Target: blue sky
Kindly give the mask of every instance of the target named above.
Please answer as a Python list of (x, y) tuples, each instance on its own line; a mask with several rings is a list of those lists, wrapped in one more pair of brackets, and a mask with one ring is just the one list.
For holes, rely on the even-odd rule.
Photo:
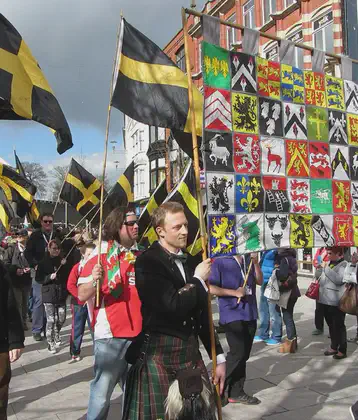
[[(61, 105), (71, 129), (74, 147), (62, 155), (57, 154), (55, 137), (47, 128), (35, 122), (13, 121), (0, 121), (1, 139), (2, 139), (0, 156), (10, 164), (14, 164), (13, 153), (14, 146), (21, 161), (40, 162), (48, 172), (53, 166), (67, 164), (72, 157), (84, 156), (86, 168), (94, 173), (100, 172), (103, 153), (103, 147), (112, 63), (114, 54), (117, 28), (121, 10), (129, 22), (140, 30), (162, 47), (174, 36), (181, 26), (180, 6), (190, 6), (191, 0), (124, 0), (120, 1), (116, 0), (3, 0), (1, 13), (16, 27), (38, 61), (55, 94)], [(115, 154), (111, 143), (108, 162), (109, 178), (114, 181), (123, 170), (125, 161), (122, 140), (122, 130), (123, 114), (113, 109), (110, 140), (117, 141)], [(198, 8), (203, 6), (204, 0), (197, 1)], [(121, 162), (116, 170), (115, 160)]]

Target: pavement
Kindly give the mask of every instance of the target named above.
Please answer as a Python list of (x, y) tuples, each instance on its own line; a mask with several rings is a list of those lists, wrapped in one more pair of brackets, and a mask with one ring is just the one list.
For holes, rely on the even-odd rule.
[[(315, 302), (305, 297), (301, 297), (295, 307), (295, 320), (299, 338), (297, 354), (280, 355), (277, 351), (277, 347), (269, 347), (262, 343), (254, 344), (247, 371), (246, 391), (258, 397), (262, 402), (256, 406), (247, 406), (230, 404), (223, 408), (223, 420), (321, 420), (325, 419), (350, 420), (349, 408), (358, 398), (358, 349), (356, 344), (348, 344), (348, 358), (339, 361), (323, 356), (323, 350), (329, 346), (327, 331), (321, 336), (312, 336)], [(84, 339), (81, 362), (72, 362), (69, 358), (69, 350), (70, 318), (61, 332), (64, 344), (56, 355), (49, 354), (45, 342), (35, 342), (28, 331), (26, 339), (26, 350), (22, 356), (13, 366), (8, 412), (9, 420), (41, 419), (46, 420), (75, 420), (84, 419), (89, 396), (90, 382), (93, 376), (93, 361), (91, 336), (87, 330)], [(108, 420), (121, 420), (121, 411), (122, 393), (119, 385), (112, 396)], [(347, 316), (346, 321), (349, 337), (356, 334), (356, 317)], [(310, 279), (300, 278), (298, 282), (303, 293), (309, 285)], [(228, 347), (224, 336), (220, 335), (225, 352)], [(216, 303), (214, 305), (214, 318), (218, 318)]]

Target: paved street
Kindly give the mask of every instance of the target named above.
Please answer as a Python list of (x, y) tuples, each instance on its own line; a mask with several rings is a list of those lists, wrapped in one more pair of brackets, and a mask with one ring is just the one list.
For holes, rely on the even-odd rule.
[[(268, 347), (262, 344), (255, 344), (248, 366), (247, 390), (262, 400), (260, 405), (253, 407), (228, 405), (223, 411), (225, 420), (247, 419), (290, 420), (324, 419), (345, 420), (350, 418), (348, 411), (349, 407), (358, 398), (358, 351), (356, 345), (348, 344), (349, 357), (339, 362), (321, 355), (329, 342), (326, 334), (317, 338), (310, 335), (313, 328), (314, 302), (302, 296), (296, 305), (295, 316), (299, 338), (299, 353), (292, 355), (279, 355), (276, 348)], [(44, 420), (71, 420), (84, 419), (87, 405), (93, 362), (91, 340), (89, 333), (85, 336), (82, 361), (73, 363), (69, 361), (68, 345), (64, 346), (58, 354), (52, 356), (47, 350), (44, 342), (35, 343), (28, 332), (26, 340), (26, 350), (20, 360), (13, 365), (9, 411), (9, 420), (21, 420), (37, 418)], [(109, 419), (120, 419), (121, 403), (121, 392), (119, 386), (113, 396)], [(355, 317), (347, 316), (348, 335), (355, 335)], [(70, 318), (61, 338), (68, 343), (70, 327)], [(300, 279), (299, 283), (302, 291), (306, 289), (309, 283), (309, 279)], [(227, 350), (225, 339), (222, 334), (222, 342)]]

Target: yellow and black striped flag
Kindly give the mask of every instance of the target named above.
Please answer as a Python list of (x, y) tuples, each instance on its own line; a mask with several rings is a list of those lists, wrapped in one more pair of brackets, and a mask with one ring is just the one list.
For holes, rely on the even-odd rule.
[[(198, 205), (196, 197), (195, 176), (192, 162), (190, 162), (187, 167), (181, 179), (178, 184), (165, 199), (164, 202), (171, 201), (175, 201), (180, 203), (184, 206), (184, 210), (188, 223), (188, 239), (186, 251), (191, 255), (194, 256), (198, 255), (202, 249), (201, 241), (198, 209)], [(152, 244), (158, 238), (153, 228), (151, 227), (143, 236), (141, 244), (148, 245)]]
[(4, 237), (6, 233), (10, 231), (10, 223), (11, 221), (15, 216), (14, 212), (7, 198), (5, 191), (1, 188), (0, 189), (0, 238)]
[(100, 201), (101, 189), (101, 182), (78, 163), (72, 158), (70, 165), (63, 187), (59, 197), (71, 205), (83, 216), (88, 216), (89, 218), (94, 214), (94, 210)]
[(29, 181), (24, 177), (19, 174), (16, 170), (6, 165), (0, 164), (0, 186), (4, 192), (6, 197), (9, 202), (13, 202), (17, 204), (16, 208), (16, 212), (19, 217), (25, 217), (28, 207), (33, 201), (37, 190), (35, 186)]
[[(20, 213), (21, 211), (22, 213), (22, 208), (23, 206), (27, 214), (27, 216), (31, 224), (34, 228), (40, 228), (41, 226), (40, 217), (40, 213), (38, 209), (37, 204), (35, 199), (33, 199), (32, 203), (25, 201), (21, 205)], [(15, 151), (14, 151), (16, 167), (17, 172), (24, 178), (27, 179), (26, 170), (25, 172), (24, 168)], [(19, 206), (18, 204), (17, 212), (19, 212)]]
[(11, 120), (20, 120), (24, 119), (33, 120), (49, 127), (55, 134), (57, 141), (57, 152), (62, 153), (72, 147), (72, 136), (67, 122), (58, 102), (51, 89), (43, 73), (28, 47), (14, 26), (0, 13), (0, 119)]
[[(139, 238), (148, 233), (151, 227), (151, 216), (154, 210), (162, 204), (166, 198), (168, 194), (167, 190), (166, 179), (164, 179), (161, 183), (156, 189), (150, 198), (147, 204), (143, 210), (140, 216), (138, 221), (139, 229)], [(143, 244), (148, 241), (146, 239)]]
[[(112, 105), (133, 119), (148, 125), (186, 132), (191, 132), (191, 116), (189, 110), (187, 76), (157, 45), (123, 19), (122, 20), (121, 31), (117, 63), (117, 78), (112, 100)], [(203, 95), (195, 86), (193, 90), (195, 108), (196, 130), (198, 135), (202, 136)], [(183, 147), (179, 138), (179, 146)]]
[(120, 206), (124, 207), (133, 202), (134, 198), (134, 162), (132, 162), (126, 169), (122, 175), (118, 179), (116, 183), (110, 191), (106, 200), (106, 204), (112, 209)]

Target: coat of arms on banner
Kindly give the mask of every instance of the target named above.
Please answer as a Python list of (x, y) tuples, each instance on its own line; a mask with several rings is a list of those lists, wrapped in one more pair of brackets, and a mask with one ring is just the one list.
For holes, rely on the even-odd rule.
[(209, 198), (208, 207), (209, 213), (223, 214), (226, 213), (234, 213), (235, 194), (234, 175), (218, 173), (210, 173), (207, 175), (208, 195), (208, 200)]
[(336, 213), (347, 213), (351, 211), (352, 200), (350, 193), (350, 185), (349, 181), (343, 181), (333, 180), (332, 183), (333, 205), (333, 211)]
[(281, 177), (267, 176), (263, 176), (263, 182), (265, 193), (265, 212), (279, 212), (288, 213), (290, 210), (290, 205), (288, 197), (287, 188), (287, 178)]
[(236, 216), (237, 240), (237, 253), (244, 253), (256, 251), (262, 249), (263, 245), (263, 213), (259, 214), (238, 215)]
[(246, 93), (256, 93), (257, 89), (256, 78), (256, 68), (255, 57), (244, 53), (238, 52), (231, 52), (230, 56), (231, 60), (232, 86), (232, 90), (238, 91)]
[(333, 226), (333, 215), (314, 215), (311, 223), (314, 234), (314, 243), (316, 247), (329, 247), (334, 246), (335, 242), (334, 238), (332, 234)]
[(236, 213), (243, 213), (264, 212), (264, 192), (262, 184), (261, 177), (254, 176), (240, 175), (236, 175)]
[(272, 213), (264, 215), (266, 216), (264, 221), (265, 225), (264, 229), (265, 235), (265, 242), (268, 248), (277, 248), (286, 247), (290, 246), (290, 240), (289, 242), (290, 234), (289, 215), (281, 213)]
[(283, 103), (284, 129), (284, 136), (289, 139), (300, 139), (304, 140), (307, 139), (307, 135), (306, 116), (305, 106), (287, 103)]
[(308, 143), (305, 141), (290, 140), (286, 140), (286, 150), (287, 174), (288, 176), (303, 177), (309, 177), (309, 168), (308, 147)]
[(265, 174), (285, 175), (285, 147), (283, 139), (277, 138), (261, 137), (262, 158), (262, 173)]
[(304, 71), (304, 75), (306, 94), (306, 104), (318, 106), (322, 107), (326, 107), (325, 81), (324, 74), (319, 73), (311, 71)]
[(230, 91), (227, 91), (208, 87), (204, 87), (204, 129), (226, 131), (232, 131), (231, 108), (231, 95)]
[(358, 147), (350, 147), (349, 150), (349, 161), (351, 170), (350, 171), (350, 175), (352, 180), (358, 181)]
[(300, 179), (294, 178), (296, 179), (288, 178), (288, 184), (289, 198), (291, 202), (291, 212), (294, 213), (305, 214), (312, 213), (310, 206), (310, 194), (309, 181), (304, 179)]
[(358, 85), (352, 81), (349, 81), (345, 80), (344, 82), (345, 98), (346, 109), (348, 113), (358, 114)]
[(282, 100), (289, 102), (293, 102), (299, 104), (304, 104), (305, 100), (304, 95), (304, 77), (303, 72), (301, 69), (285, 64), (281, 64), (281, 84)]
[(260, 163), (261, 151), (258, 136), (241, 134), (234, 133), (233, 137), (234, 141), (234, 168), (237, 173), (252, 174), (260, 174)]
[(351, 188), (352, 206), (352, 213), (354, 214), (358, 214), (358, 182), (351, 182)]
[(326, 82), (327, 104), (328, 108), (333, 109), (345, 111), (344, 95), (343, 90), (343, 80), (326, 74), (325, 78)]
[(354, 246), (358, 246), (358, 216), (353, 216), (353, 221), (352, 225), (353, 231), (353, 240)]
[(331, 158), (332, 178), (340, 180), (349, 180), (349, 165), (348, 148), (344, 146), (335, 146), (331, 145), (330, 148)]
[(210, 44), (206, 42), (202, 42), (203, 62), (203, 74), (204, 84), (211, 87), (219, 88), (223, 89), (230, 90), (231, 84), (229, 65), (229, 52), (223, 48)]
[(292, 248), (305, 248), (313, 246), (313, 230), (311, 224), (312, 219), (312, 215), (290, 214), (290, 228), (291, 226), (290, 235), (290, 243)]
[(348, 137), (349, 144), (356, 146), (358, 146), (358, 115), (348, 114), (347, 115)]
[(347, 124), (346, 117), (344, 113), (338, 111), (334, 111), (330, 110), (328, 114), (329, 114), (329, 142), (333, 144), (341, 144), (346, 145), (348, 144), (347, 129)]
[(280, 64), (276, 62), (270, 61), (260, 57), (257, 57), (257, 76), (258, 88), (257, 90), (259, 95), (273, 98), (274, 99), (280, 99)]
[(311, 140), (324, 141), (328, 141), (328, 114), (327, 109), (324, 109), (316, 107), (306, 106), (307, 118), (307, 123), (308, 139)]
[(209, 216), (209, 241), (210, 257), (214, 257), (218, 255), (234, 255), (236, 252), (235, 245), (236, 245), (235, 222), (235, 215), (227, 215), (225, 216)]
[(259, 123), (260, 133), (273, 136), (283, 137), (282, 118), (282, 103), (271, 99), (259, 98)]
[(310, 174), (311, 178), (331, 178), (331, 168), (329, 147), (328, 144), (323, 143), (319, 142), (309, 142), (309, 154), (310, 170)]
[(234, 172), (232, 154), (233, 156), (232, 141), (232, 134), (209, 132), (208, 130), (205, 134), (205, 162), (207, 171), (212, 171), (219, 172), (217, 171), (228, 172)]
[(335, 246), (350, 246), (353, 240), (353, 219), (351, 215), (335, 215), (333, 225), (333, 233), (336, 240)]
[(232, 105), (233, 127), (233, 131), (240, 132), (256, 134), (258, 133), (258, 127), (257, 104), (257, 97), (239, 93), (232, 93)]
[(329, 179), (311, 179), (310, 182), (311, 204), (312, 213), (321, 214), (328, 214), (333, 212), (332, 184), (332, 181)]

